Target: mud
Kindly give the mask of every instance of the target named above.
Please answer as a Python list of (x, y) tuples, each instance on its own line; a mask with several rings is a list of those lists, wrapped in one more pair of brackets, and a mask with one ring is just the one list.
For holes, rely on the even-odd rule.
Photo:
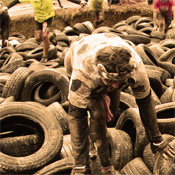
[[(104, 9), (105, 15), (105, 19), (104, 23), (101, 24), (101, 26), (107, 26), (111, 27), (118, 22), (119, 22), (126, 19), (131, 16), (135, 15), (146, 16), (152, 17), (153, 13), (153, 7), (148, 5), (144, 3), (137, 3), (139, 4), (134, 4), (130, 5), (126, 4), (120, 5), (113, 5), (109, 8), (107, 5)], [(67, 26), (71, 26), (71, 27), (75, 24), (79, 22), (87, 21), (91, 21), (92, 23), (92, 18), (88, 9), (88, 7), (81, 9), (83, 8), (76, 7), (78, 8), (57, 9), (56, 11), (56, 15), (54, 19), (53, 25), (53, 29), (56, 29), (61, 31)], [(29, 14), (27, 15), (17, 16), (11, 17), (11, 34), (17, 32), (19, 32), (24, 35), (28, 38), (33, 37), (34, 25), (34, 16), (33, 14)]]

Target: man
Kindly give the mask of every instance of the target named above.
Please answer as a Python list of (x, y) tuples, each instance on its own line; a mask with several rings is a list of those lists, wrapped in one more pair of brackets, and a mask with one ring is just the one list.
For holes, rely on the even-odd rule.
[(98, 25), (102, 23), (104, 20), (104, 15), (103, 4), (104, 0), (91, 0), (90, 3), (89, 8), (91, 15), (93, 19), (93, 23), (94, 27), (98, 27)]
[(8, 40), (10, 29), (10, 19), (7, 9), (4, 7), (2, 2), (0, 0), (0, 32), (2, 39), (2, 48), (5, 47), (9, 46), (8, 45)]
[[(55, 15), (54, 9), (53, 6), (53, 0), (15, 0), (8, 4), (7, 7), (8, 9), (12, 7), (18, 3), (23, 2), (27, 2), (32, 4), (35, 14), (35, 20), (34, 35), (38, 42), (39, 41), (43, 41), (43, 56), (41, 60), (41, 62), (47, 62), (49, 46), (50, 45), (49, 36), (50, 28), (52, 24), (53, 18)], [(57, 0), (60, 5), (60, 7), (62, 7), (59, 0)]]
[[(153, 6), (154, 6), (153, 17), (154, 26), (153, 30), (157, 30), (162, 33), (165, 33), (168, 29), (168, 28), (172, 22), (172, 27), (175, 28), (175, 4), (174, 0), (155, 0)], [(157, 23), (158, 21), (158, 25)]]
[[(169, 145), (163, 140), (158, 127), (154, 103), (152, 98), (149, 80), (142, 61), (134, 49), (118, 36), (110, 33), (99, 33), (86, 36), (77, 41), (73, 42), (65, 56), (65, 67), (70, 78), (69, 95), (68, 93), (69, 105), (69, 125), (71, 137), (74, 158), (75, 162), (71, 174), (76, 175), (90, 174), (89, 159), (89, 144), (88, 140), (89, 128), (90, 130), (90, 137), (100, 157), (102, 167), (101, 170), (103, 174), (115, 174), (115, 170), (110, 158), (109, 148), (107, 138), (107, 129), (106, 122), (110, 121), (112, 117), (116, 115), (120, 99), (120, 91), (122, 87), (128, 84), (131, 86), (139, 108), (141, 118), (147, 134), (148, 138), (151, 143), (153, 152), (159, 151), (166, 159), (170, 156), (173, 157), (175, 153)], [(90, 111), (90, 125), (88, 129), (87, 111)]]

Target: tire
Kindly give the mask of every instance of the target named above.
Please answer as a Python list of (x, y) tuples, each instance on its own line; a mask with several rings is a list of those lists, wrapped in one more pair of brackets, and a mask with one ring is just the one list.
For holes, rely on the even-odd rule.
[(63, 141), (63, 135), (61, 127), (58, 122), (54, 117), (50, 116), (41, 109), (27, 103), (21, 102), (13, 102), (2, 105), (0, 105), (0, 112), (1, 126), (4, 126), (10, 122), (10, 123), (14, 122), (31, 124), (41, 128), (44, 135), (44, 141), (40, 149), (35, 153), (25, 157), (14, 157), (4, 154), (0, 151), (0, 172), (5, 173), (12, 172), (17, 174), (20, 173), (27, 173), (35, 171), (51, 162), (60, 153)]
[(146, 44), (150, 43), (151, 39), (149, 37), (142, 35), (134, 34), (130, 34), (128, 35), (124, 35), (124, 37), (123, 38), (131, 41), (135, 44), (137, 45), (141, 43)]
[(156, 106), (157, 120), (160, 132), (163, 134), (169, 134), (175, 136), (175, 120), (174, 116), (175, 108), (175, 102), (168, 102), (170, 103), (161, 104)]
[(171, 49), (170, 49), (164, 53), (162, 53), (164, 54), (159, 57), (159, 61), (172, 63), (175, 62), (174, 57), (175, 59), (175, 48)]
[(162, 54), (164, 54), (165, 51), (163, 50), (160, 44), (154, 44), (148, 47), (153, 51), (151, 52), (153, 52), (157, 55), (158, 59)]
[[(154, 174), (155, 175), (173, 175), (174, 173), (174, 159), (170, 158), (167, 160), (163, 158), (159, 152), (157, 152), (156, 155), (155, 160), (156, 158), (156, 160), (153, 172)], [(174, 137), (173, 141), (170, 142), (170, 145), (174, 148), (173, 150), (175, 151), (175, 139)]]
[(123, 167), (123, 168), (120, 172), (121, 174), (128, 175), (152, 175), (151, 171), (148, 168), (143, 161), (144, 160), (140, 157), (136, 157)]
[(157, 59), (158, 61), (157, 55), (155, 55), (147, 45), (143, 44), (138, 44), (135, 48), (135, 50), (142, 59), (143, 63), (146, 65), (154, 65), (158, 66), (158, 63)]
[(143, 153), (144, 146), (146, 145), (148, 141), (147, 140), (145, 130), (143, 124), (142, 124), (138, 109), (136, 108), (129, 108), (123, 112), (120, 116), (116, 124), (115, 128), (126, 132), (130, 137), (132, 142), (133, 148), (133, 157), (142, 157)]
[(115, 128), (108, 128), (109, 138), (108, 136), (109, 142), (109, 147), (110, 145), (111, 154), (110, 152), (112, 162), (116, 170), (121, 170), (131, 159), (132, 161), (133, 153), (132, 144), (131, 139), (127, 133), (121, 130), (119, 130)]
[(21, 96), (21, 100), (24, 101), (32, 101), (34, 100), (33, 95), (36, 89), (37, 85), (41, 84), (39, 83), (49, 82), (54, 84), (60, 89), (61, 95), (61, 99), (60, 103), (63, 103), (68, 100), (68, 93), (69, 81), (68, 77), (63, 74), (58, 72), (53, 69), (41, 69), (43, 70), (39, 70), (35, 72), (34, 72), (26, 78), (22, 91)]
[[(155, 165), (156, 160), (155, 156), (152, 152), (151, 147), (149, 142), (148, 146), (147, 144), (145, 148), (144, 147), (143, 158), (144, 162), (150, 170), (152, 173)], [(170, 142), (175, 139), (175, 137), (171, 135), (166, 134), (162, 134), (163, 139), (167, 142)]]
[(15, 48), (16, 52), (20, 52), (29, 51), (34, 49), (38, 47), (38, 44), (36, 44), (32, 42), (24, 42), (26, 43), (21, 43), (17, 44)]
[(11, 57), (8, 57), (4, 63), (1, 68), (1, 71), (5, 73), (13, 73), (16, 69), (20, 67), (24, 67), (25, 65), (23, 59), (23, 57), (17, 53), (13, 53), (9, 56)]
[(67, 175), (70, 174), (73, 167), (73, 161), (74, 161), (73, 157), (69, 157), (59, 160), (57, 160), (57, 161), (46, 166), (40, 170), (34, 173), (33, 175), (46, 175), (61, 174)]
[[(34, 101), (38, 102), (46, 106), (47, 106), (55, 102), (56, 101), (61, 101), (61, 93), (58, 87), (51, 83), (46, 82), (44, 83), (39, 84), (36, 88), (36, 90), (34, 94)], [(53, 92), (50, 92), (51, 91)]]
[(43, 140), (39, 135), (35, 134), (31, 134), (29, 135), (20, 136), (12, 137), (2, 138), (0, 143), (1, 151), (1, 152), (10, 156), (17, 157), (22, 157), (30, 155), (37, 151), (41, 146), (43, 142)]
[(55, 102), (51, 104), (44, 110), (46, 110), (52, 114), (50, 115), (54, 115), (59, 122), (62, 128), (64, 136), (66, 134), (68, 134), (70, 133), (69, 130), (68, 120), (69, 116), (62, 106), (57, 102)]
[(137, 23), (135, 22), (141, 18), (141, 16), (137, 15), (133, 15), (135, 16), (132, 16), (126, 19), (126, 23), (129, 25), (133, 24), (131, 23)]
[(2, 97), (6, 98), (12, 96), (14, 96), (14, 99), (17, 101), (19, 94), (20, 90), (21, 91), (23, 84), (25, 80), (25, 79), (33, 72), (28, 69), (29, 68), (24, 67), (20, 67), (14, 71), (11, 75), (11, 76), (10, 80), (9, 78), (5, 85), (3, 89), (2, 96)]

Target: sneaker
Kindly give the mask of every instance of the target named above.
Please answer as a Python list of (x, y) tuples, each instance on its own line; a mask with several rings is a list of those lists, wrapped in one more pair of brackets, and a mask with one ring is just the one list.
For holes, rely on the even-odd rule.
[(90, 167), (85, 165), (83, 166), (74, 166), (71, 172), (71, 175), (90, 175), (91, 173)]
[(43, 57), (40, 61), (42, 63), (46, 63), (48, 61), (47, 57)]
[(103, 174), (112, 175), (116, 175), (116, 173), (115, 169), (113, 165), (112, 165), (105, 167), (101, 167), (101, 173)]

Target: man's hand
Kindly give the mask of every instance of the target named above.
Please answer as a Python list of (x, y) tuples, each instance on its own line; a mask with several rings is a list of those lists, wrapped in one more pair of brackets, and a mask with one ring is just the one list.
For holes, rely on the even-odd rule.
[(154, 142), (151, 146), (153, 153), (156, 153), (157, 150), (167, 161), (169, 158), (174, 158), (175, 156), (175, 154), (174, 147), (173, 147), (168, 143), (164, 141), (161, 141), (163, 142), (156, 144)]
[(8, 11), (8, 8), (4, 6), (0, 9), (0, 16), (4, 11)]

